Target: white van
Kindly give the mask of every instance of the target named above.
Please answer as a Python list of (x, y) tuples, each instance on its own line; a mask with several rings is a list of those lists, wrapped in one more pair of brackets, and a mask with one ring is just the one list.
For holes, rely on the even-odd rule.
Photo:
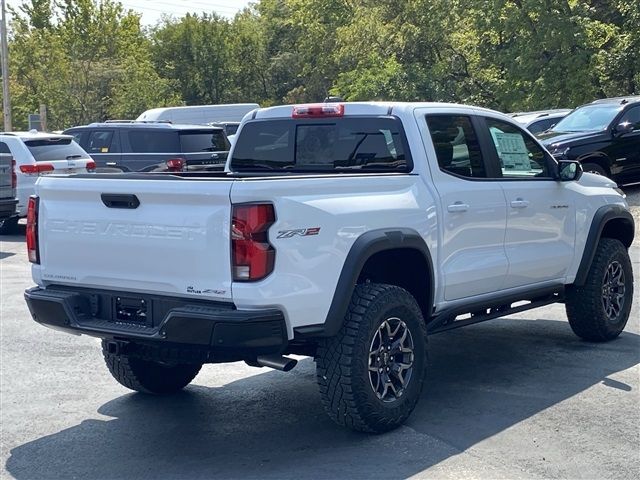
[(157, 108), (151, 109), (142, 113), (136, 120), (141, 121), (162, 121), (180, 124), (206, 124), (214, 122), (240, 122), (245, 114), (259, 107), (258, 103), (245, 103), (239, 104), (200, 105), (192, 106)]

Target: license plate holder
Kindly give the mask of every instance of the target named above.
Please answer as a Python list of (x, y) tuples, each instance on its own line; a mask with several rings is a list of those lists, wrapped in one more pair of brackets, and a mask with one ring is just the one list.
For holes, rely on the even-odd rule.
[(135, 297), (115, 296), (113, 299), (113, 321), (120, 323), (127, 323), (150, 326), (151, 320), (151, 303), (147, 299), (140, 297)]

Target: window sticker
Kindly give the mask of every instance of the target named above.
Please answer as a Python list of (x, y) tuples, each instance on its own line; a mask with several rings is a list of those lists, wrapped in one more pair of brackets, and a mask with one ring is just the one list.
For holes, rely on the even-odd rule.
[(101, 149), (101, 153), (108, 153), (109, 149), (108, 147), (102, 147)]
[(521, 134), (517, 133), (492, 132), (498, 153), (501, 159), (504, 170), (515, 171), (531, 171), (531, 164), (527, 147)]

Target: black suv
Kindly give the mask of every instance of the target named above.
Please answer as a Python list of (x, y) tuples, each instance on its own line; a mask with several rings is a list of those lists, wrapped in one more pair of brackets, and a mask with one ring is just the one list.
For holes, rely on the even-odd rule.
[(640, 96), (599, 99), (591, 103), (577, 108), (549, 130), (537, 136), (556, 159), (580, 160), (585, 171), (610, 177), (620, 184), (626, 184), (640, 181)]
[(73, 135), (76, 140), (96, 162), (98, 171), (165, 171), (185, 168), (191, 170), (223, 168), (230, 145), (222, 127), (162, 123), (121, 121), (117, 122), (93, 123), (88, 125), (75, 127), (65, 130), (65, 134)]

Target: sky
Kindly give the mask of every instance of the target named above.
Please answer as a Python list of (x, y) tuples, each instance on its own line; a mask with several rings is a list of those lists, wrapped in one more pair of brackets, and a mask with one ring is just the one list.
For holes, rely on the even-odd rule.
[[(214, 12), (222, 16), (231, 18), (239, 11), (249, 4), (251, 0), (119, 0), (126, 8), (139, 12), (142, 16), (142, 23), (146, 25), (155, 25), (164, 13), (178, 18), (188, 13), (210, 13)], [(6, 0), (7, 5), (15, 7), (19, 6), (23, 0)]]

